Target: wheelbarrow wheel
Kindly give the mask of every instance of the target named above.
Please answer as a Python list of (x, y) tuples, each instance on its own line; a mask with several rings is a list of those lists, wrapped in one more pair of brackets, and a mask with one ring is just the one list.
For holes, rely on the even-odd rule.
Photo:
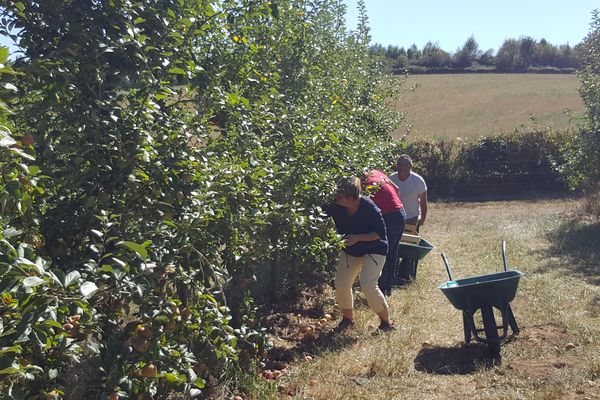
[(498, 329), (494, 318), (493, 309), (491, 306), (486, 306), (481, 308), (482, 317), (484, 329), (487, 341), (488, 348), (492, 356), (496, 357), (500, 356), (500, 343), (498, 333)]
[(463, 320), (463, 324), (464, 334), (465, 344), (469, 344), (471, 340), (472, 335), (471, 332), (471, 328), (469, 320), (466, 312), (463, 311), (462, 316)]

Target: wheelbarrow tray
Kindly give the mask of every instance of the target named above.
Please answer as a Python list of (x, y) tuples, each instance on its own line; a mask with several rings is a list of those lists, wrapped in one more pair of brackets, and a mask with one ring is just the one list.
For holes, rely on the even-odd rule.
[(471, 312), (483, 306), (493, 306), (499, 308), (503, 308), (515, 298), (519, 281), (523, 273), (517, 270), (504, 271), (505, 272), (476, 276), (455, 281), (456, 285), (452, 286), (448, 286), (448, 282), (442, 284), (438, 286), (454, 307), (462, 311)]
[(435, 246), (426, 240), (421, 238), (418, 244), (414, 244), (403, 242), (399, 242), (398, 257), (400, 258), (417, 259), (421, 259), (427, 255), (431, 250), (435, 249)]

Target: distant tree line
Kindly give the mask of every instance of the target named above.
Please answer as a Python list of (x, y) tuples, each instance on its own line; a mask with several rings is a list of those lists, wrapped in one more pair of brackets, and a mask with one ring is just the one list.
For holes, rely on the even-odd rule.
[(543, 38), (538, 41), (530, 37), (525, 36), (518, 39), (506, 39), (496, 54), (492, 48), (485, 51), (481, 50), (475, 38), (471, 35), (462, 46), (453, 53), (442, 50), (437, 43), (427, 42), (421, 50), (414, 44), (408, 48), (391, 45), (386, 47), (380, 44), (375, 44), (370, 47), (371, 54), (382, 58), (392, 72), (397, 73), (411, 72), (416, 73), (439, 72), (536, 72), (573, 72), (581, 68), (583, 55), (581, 43), (573, 47), (568, 44), (558, 45), (553, 45)]

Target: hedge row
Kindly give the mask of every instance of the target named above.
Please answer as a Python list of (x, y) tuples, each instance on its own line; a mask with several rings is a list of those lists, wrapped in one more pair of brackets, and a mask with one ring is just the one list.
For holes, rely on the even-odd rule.
[(566, 131), (540, 130), (526, 133), (513, 133), (482, 137), (471, 141), (457, 140), (417, 140), (408, 145), (407, 152), (412, 155), (415, 161), (415, 170), (422, 174), (428, 183), (428, 195), (433, 199), (490, 198), (505, 198), (565, 193), (569, 191), (568, 181), (561, 172), (561, 168), (566, 162), (571, 144), (576, 137), (576, 132)]

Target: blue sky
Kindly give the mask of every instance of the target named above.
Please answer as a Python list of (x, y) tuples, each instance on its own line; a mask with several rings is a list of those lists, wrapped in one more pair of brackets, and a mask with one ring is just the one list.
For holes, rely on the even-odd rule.
[[(479, 45), (480, 50), (492, 49), (496, 52), (506, 38), (517, 39), (522, 36), (529, 36), (538, 41), (542, 38), (555, 45), (568, 43), (573, 46), (579, 43), (588, 33), (593, 9), (600, 9), (600, 1), (596, 0), (412, 0), (365, 0), (373, 42), (385, 45), (395, 45), (409, 47), (414, 43), (421, 49), (429, 41), (436, 43), (444, 50), (454, 53), (472, 34)], [(357, 22), (356, 0), (343, 0), (348, 7), (347, 21), (349, 29), (355, 29)]]
[[(586, 36), (591, 20), (591, 10), (600, 9), (600, 2), (595, 0), (404, 0), (365, 0), (373, 42), (385, 45), (395, 45), (408, 47), (415, 43), (420, 49), (429, 41), (439, 44), (442, 49), (451, 52), (462, 46), (472, 34), (479, 45), (480, 50), (492, 49), (496, 52), (506, 38), (516, 39), (522, 36), (529, 36), (537, 40), (543, 38), (555, 45), (565, 44), (576, 45)], [(348, 6), (347, 21), (349, 29), (355, 29), (357, 21), (357, 0), (343, 0)], [(5, 38), (0, 38), (0, 43), (4, 44), (8, 43)]]

